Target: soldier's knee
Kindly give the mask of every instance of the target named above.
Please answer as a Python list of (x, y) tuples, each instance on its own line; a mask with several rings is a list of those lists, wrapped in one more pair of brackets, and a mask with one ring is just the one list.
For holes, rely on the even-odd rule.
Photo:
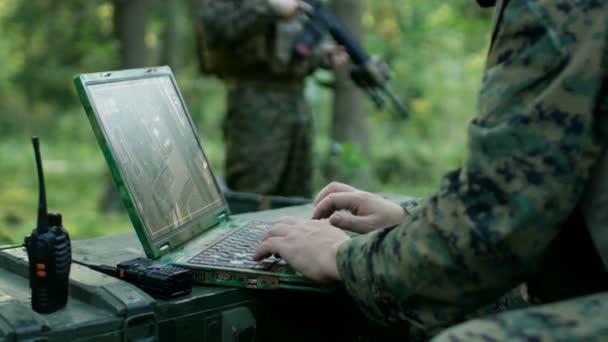
[(508, 335), (501, 326), (494, 321), (486, 319), (476, 319), (458, 325), (445, 330), (432, 339), (433, 342), (438, 342), (483, 341), (503, 341), (508, 340)]

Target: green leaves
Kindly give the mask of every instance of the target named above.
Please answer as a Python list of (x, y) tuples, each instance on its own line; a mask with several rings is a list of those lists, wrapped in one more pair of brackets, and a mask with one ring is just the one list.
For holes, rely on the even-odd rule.
[[(307, 96), (315, 115), (316, 188), (320, 189), (329, 179), (322, 174), (323, 165), (333, 164), (342, 176), (355, 177), (362, 172), (371, 174), (372, 181), (370, 189), (422, 195), (436, 187), (442, 174), (460, 163), (465, 144), (466, 125), (476, 112), (476, 101), (490, 32), (491, 10), (480, 10), (474, 1), (412, 0), (366, 0), (363, 22), (366, 31), (364, 45), (369, 53), (382, 55), (391, 67), (393, 91), (409, 106), (413, 114), (408, 120), (400, 121), (390, 111), (376, 112), (369, 100), (365, 102), (369, 109), (370, 161), (366, 162), (356, 145), (348, 142), (341, 145), (339, 153), (325, 161), (330, 150), (331, 90), (308, 81)], [(109, 0), (82, 1), (78, 0), (48, 1), (0, 0), (0, 63), (4, 68), (0, 80), (0, 174), (6, 186), (0, 193), (0, 219), (17, 216), (28, 219), (35, 206), (35, 187), (23, 173), (34, 170), (30, 154), (28, 136), (35, 132), (45, 132), (45, 148), (59, 160), (74, 153), (74, 145), (85, 151), (74, 157), (83, 165), (94, 165), (93, 169), (67, 174), (49, 175), (49, 193), (58, 198), (76, 199), (57, 203), (56, 208), (63, 210), (70, 221), (70, 229), (83, 229), (78, 237), (108, 233), (94, 223), (103, 221), (94, 210), (104, 182), (83, 187), (92, 174), (102, 180), (106, 167), (71, 83), (73, 74), (119, 68), (120, 59), (118, 43), (113, 34), (114, 2)], [(192, 22), (196, 17), (195, 5), (179, 1), (178, 17), (180, 62), (176, 77), (215, 171), (221, 175), (224, 155), (221, 126), (225, 109), (223, 82), (198, 74), (193, 46)], [(155, 44), (149, 46), (149, 65), (162, 63), (169, 15), (160, 1), (150, 1), (147, 38)], [(114, 220), (115, 226), (130, 229), (125, 216)], [(19, 225), (24, 232), (31, 229), (30, 221), (23, 219)], [(318, 76), (325, 80), (333, 80), (333, 75), (321, 71)], [(72, 192), (71, 180), (79, 191)]]

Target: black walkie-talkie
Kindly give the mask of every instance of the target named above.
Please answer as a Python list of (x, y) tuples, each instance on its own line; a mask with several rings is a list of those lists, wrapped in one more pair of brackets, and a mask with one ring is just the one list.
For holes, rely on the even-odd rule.
[(75, 263), (82, 265), (111, 276), (119, 278), (136, 286), (155, 298), (162, 299), (173, 299), (188, 294), (192, 291), (193, 283), (193, 275), (192, 271), (175, 265), (159, 263), (147, 258), (139, 257), (119, 263), (116, 267), (105, 265), (98, 265), (90, 264), (74, 260)]
[(39, 200), (37, 226), (29, 237), (25, 237), (25, 245), (28, 253), (31, 294), (31, 302), (33, 310), (40, 313), (52, 313), (65, 306), (68, 298), (68, 290), (71, 261), (71, 246), (69, 236), (62, 224), (62, 216), (58, 213), (47, 213), (46, 199), (44, 178), (38, 137), (33, 137), (32, 140), (35, 154), (39, 183)]

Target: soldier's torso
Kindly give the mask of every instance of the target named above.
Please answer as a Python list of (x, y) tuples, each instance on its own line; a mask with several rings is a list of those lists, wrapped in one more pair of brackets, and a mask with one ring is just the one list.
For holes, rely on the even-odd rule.
[[(204, 57), (208, 66), (209, 72), (231, 80), (242, 81), (287, 82), (291, 83), (299, 81), (312, 72), (315, 67), (314, 58), (303, 60), (294, 59), (293, 47), (297, 38), (304, 28), (307, 18), (303, 14), (293, 18), (287, 19), (278, 18), (263, 31), (253, 33), (245, 39), (227, 48), (205, 47)], [(215, 0), (221, 2), (237, 11), (248, 0)]]
[[(527, 282), (529, 293), (533, 300), (540, 302), (549, 302), (596, 292), (608, 290), (608, 153), (606, 149), (608, 145), (608, 120), (605, 114), (608, 109), (608, 91), (602, 89), (595, 111), (595, 115), (598, 137), (603, 142), (604, 150), (591, 172), (585, 188), (584, 194), (574, 210), (562, 225), (560, 232), (550, 245), (537, 269), (529, 278)], [(482, 5), (496, 4), (493, 22), (490, 51), (503, 23), (504, 13), (509, 4), (510, 0), (477, 0)]]

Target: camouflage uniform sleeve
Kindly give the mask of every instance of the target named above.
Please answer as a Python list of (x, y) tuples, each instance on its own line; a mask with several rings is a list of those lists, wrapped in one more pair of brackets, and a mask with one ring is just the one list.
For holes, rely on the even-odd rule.
[(464, 314), (490, 302), (523, 281), (533, 271), (548, 244), (578, 202), (591, 166), (598, 156), (600, 145), (596, 123), (597, 116), (606, 114), (596, 107), (596, 99), (607, 94), (602, 88), (605, 66), (607, 3), (594, 1), (511, 0), (506, 8), (493, 45), (488, 56), (478, 107), (478, 114), (468, 126), (468, 144), (463, 167), (445, 175), (438, 191), (422, 200), (402, 224), (353, 239), (339, 249), (337, 257), (339, 271), (348, 291), (369, 317), (382, 322), (408, 322), (428, 329), (462, 318)]
[(416, 210), (419, 205), (420, 199), (410, 199), (399, 202), (399, 204), (407, 214), (411, 214)]
[(257, 34), (265, 32), (278, 18), (278, 17), (271, 8), (268, 0), (244, 0), (237, 4), (233, 1), (211, 0), (202, 0), (201, 18), (207, 39), (212, 46), (229, 46), (237, 43), (242, 40)]

